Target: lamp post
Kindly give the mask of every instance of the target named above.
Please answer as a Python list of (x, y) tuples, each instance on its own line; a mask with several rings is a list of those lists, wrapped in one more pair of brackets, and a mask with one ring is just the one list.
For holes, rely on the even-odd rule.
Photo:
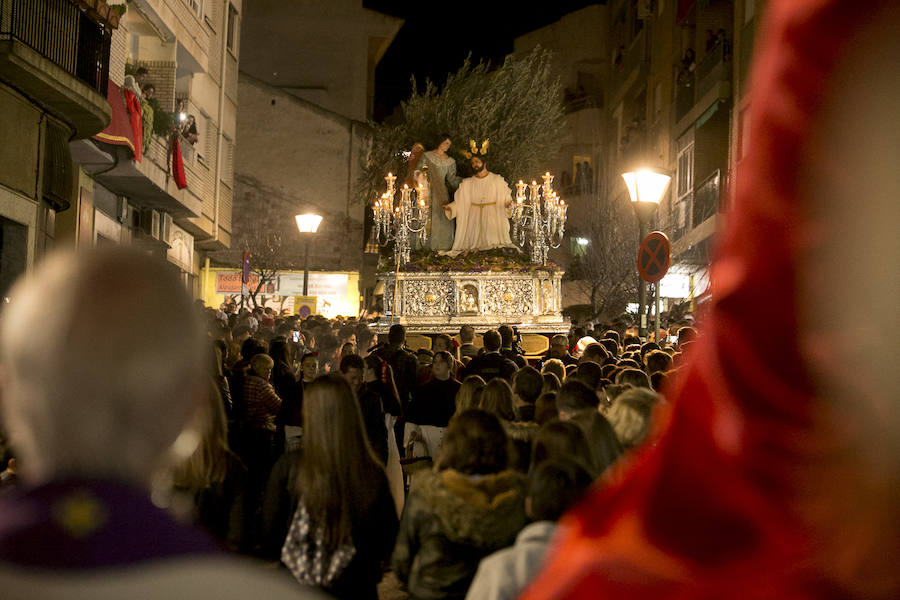
[[(642, 169), (622, 174), (639, 223), (640, 242), (648, 235), (649, 224), (656, 212), (671, 179), (669, 175), (659, 170), (649, 169)], [(639, 278), (639, 334), (642, 339), (646, 337), (646, 282)]]
[(323, 218), (322, 216), (311, 213), (296, 215), (295, 218), (299, 232), (301, 233), (304, 240), (304, 269), (303, 292), (304, 297), (308, 295), (309, 261), (309, 246), (312, 235), (316, 232)]

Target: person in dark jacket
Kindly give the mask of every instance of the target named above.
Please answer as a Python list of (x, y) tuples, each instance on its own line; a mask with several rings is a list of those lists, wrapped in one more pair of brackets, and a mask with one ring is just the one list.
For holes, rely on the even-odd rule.
[(415, 392), (406, 415), (406, 420), (411, 423), (441, 427), (447, 427), (456, 409), (456, 395), (461, 385), (459, 381), (451, 377), (451, 370), (455, 361), (448, 351), (440, 351), (435, 354), (431, 367), (433, 378)]
[(401, 408), (405, 409), (417, 384), (417, 377), (418, 362), (415, 355), (404, 347), (406, 339), (406, 330), (404, 326), (397, 324), (390, 328), (388, 336), (388, 344), (378, 349), (376, 354), (390, 365), (393, 372), (394, 380), (398, 392)]
[(549, 360), (554, 358), (559, 360), (565, 365), (578, 364), (578, 359), (569, 354), (568, 345), (568, 340), (567, 336), (560, 334), (552, 337), (550, 341), (550, 346), (548, 352), (542, 359), (540, 363), (541, 367)]
[(364, 424), (369, 442), (377, 457), (381, 460), (381, 464), (386, 465), (388, 452), (387, 436), (382, 399), (374, 390), (369, 388), (364, 384), (363, 377), (366, 366), (364, 361), (359, 355), (347, 355), (340, 362), (340, 373), (350, 384), (356, 395), (359, 403)]
[(483, 335), (484, 352), (471, 360), (466, 366), (466, 375), (478, 375), (487, 382), (496, 377), (501, 377), (510, 382), (517, 368), (515, 363), (500, 354), (501, 344), (501, 335), (495, 330), (489, 330)]
[(392, 559), (393, 570), (400, 581), (407, 585), (411, 598), (448, 599), (464, 599), (481, 559), (492, 552), (511, 544), (526, 521), (524, 502), (526, 483), (523, 475), (507, 468), (507, 437), (498, 419), (489, 413), (478, 409), (470, 409), (454, 417), (444, 436), (441, 456), (434, 471), (421, 472), (414, 477), (404, 510)]
[(501, 345), (500, 354), (514, 362), (518, 368), (526, 367), (528, 363), (524, 356), (518, 351), (516, 339), (516, 332), (510, 325), (502, 325), (497, 330), (501, 337)]

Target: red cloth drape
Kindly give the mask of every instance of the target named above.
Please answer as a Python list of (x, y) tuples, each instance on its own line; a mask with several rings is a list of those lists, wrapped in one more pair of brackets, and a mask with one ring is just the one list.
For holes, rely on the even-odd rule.
[(142, 157), (143, 138), (142, 111), (141, 101), (133, 91), (123, 87), (125, 102), (129, 112), (129, 116), (134, 142), (134, 160), (141, 163)]
[(179, 138), (176, 134), (173, 139), (172, 148), (172, 174), (178, 189), (183, 189), (187, 187), (187, 184), (182, 155), (181, 155)]
[[(839, 59), (869, 20), (884, 12), (900, 23), (900, 12), (883, 0), (772, 0), (759, 36), (751, 88), (751, 145), (737, 175), (735, 203), (712, 268), (712, 307), (687, 365), (666, 392), (672, 403), (660, 417), (655, 443), (646, 447), (614, 485), (598, 486), (563, 519), (564, 528), (549, 553), (542, 572), (522, 597), (527, 600), (562, 598), (645, 599), (838, 598), (862, 595), (853, 587), (862, 580), (840, 563), (851, 553), (865, 557), (896, 554), (897, 539), (873, 548), (874, 529), (849, 539), (841, 549), (833, 543), (851, 511), (837, 512), (828, 491), (847, 484), (843, 432), (853, 429), (853, 412), (847, 410), (839, 429), (816, 397), (798, 325), (798, 292), (803, 259), (824, 243), (811, 224), (811, 201), (801, 184), (807, 143)], [(868, 410), (859, 397), (854, 410)], [(896, 525), (897, 514), (882, 523)], [(896, 567), (881, 576), (896, 577)]]

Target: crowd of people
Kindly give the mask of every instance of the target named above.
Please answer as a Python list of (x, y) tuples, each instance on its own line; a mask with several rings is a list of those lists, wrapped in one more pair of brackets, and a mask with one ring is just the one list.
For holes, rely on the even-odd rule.
[[(604, 328), (551, 338), (548, 355), (523, 365), (512, 328), (484, 331), (480, 349), (473, 330), (462, 328), (457, 339), (435, 333), (430, 351), (410, 352), (400, 325), (379, 341), (365, 322), (283, 317), (261, 310), (232, 314), (194, 306), (176, 272), (164, 261), (134, 249), (100, 247), (46, 257), (12, 289), (0, 321), (0, 411), (6, 469), (0, 478), (0, 592), (4, 598), (245, 598), (263, 593), (269, 598), (374, 598), (385, 571), (392, 571), (414, 598), (563, 598), (896, 598), (900, 590), (898, 496), (897, 332), (895, 271), (896, 245), (895, 171), (879, 168), (896, 155), (893, 133), (870, 100), (895, 97), (898, 5), (889, 3), (773, 1), (755, 72), (751, 144), (736, 182), (736, 197), (713, 269), (714, 298), (701, 330), (679, 329), (674, 343), (643, 343), (625, 331)], [(840, 265), (847, 283), (820, 293), (833, 266)], [(266, 559), (285, 568), (262, 570), (238, 554)], [(859, 248), (886, 259), (860, 262)], [(848, 202), (863, 184), (867, 203)]]
[[(229, 427), (229, 445), (243, 466), (243, 498), (223, 494), (208, 508), (203, 479), (183, 487), (193, 492), (201, 523), (219, 518), (212, 531), (234, 549), (285, 564), (299, 581), (318, 586), (339, 598), (375, 597), (376, 585), (389, 567), (415, 598), (514, 598), (533, 573), (519, 572), (514, 583), (504, 566), (524, 551), (534, 572), (553, 528), (550, 524), (594, 480), (646, 438), (659, 390), (695, 334), (694, 328), (682, 327), (676, 344), (642, 343), (634, 333), (610, 329), (576, 330), (552, 337), (547, 355), (528, 361), (517, 348), (516, 334), (510, 325), (483, 332), (481, 349), (475, 345), (476, 330), (464, 325), (457, 336), (430, 334), (431, 348), (408, 349), (405, 328), (396, 324), (379, 340), (367, 323), (352, 319), (297, 318), (261, 308), (230, 313), (206, 309), (210, 337), (216, 349), (216, 381)], [(475, 586), (470, 589), (481, 559), (505, 548), (507, 558), (495, 557), (485, 563)], [(240, 518), (227, 519), (221, 503), (241, 508)]]
[[(578, 330), (551, 338), (547, 355), (525, 360), (511, 326), (483, 332), (480, 348), (473, 327), (464, 325), (457, 336), (432, 333), (430, 348), (408, 349), (402, 324), (378, 337), (364, 320), (279, 315), (271, 310), (193, 307), (206, 323), (208, 383), (197, 413), (198, 439), (194, 449), (156, 479), (155, 500), (180, 518), (205, 529), (223, 548), (283, 565), (300, 581), (341, 598), (376, 598), (376, 586), (390, 569), (415, 598), (514, 598), (537, 569), (558, 517), (589, 485), (646, 438), (652, 410), (661, 398), (657, 392), (695, 333), (691, 327), (681, 329), (678, 343), (661, 347), (613, 329)], [(7, 490), (18, 485), (14, 478), (4, 485)]]

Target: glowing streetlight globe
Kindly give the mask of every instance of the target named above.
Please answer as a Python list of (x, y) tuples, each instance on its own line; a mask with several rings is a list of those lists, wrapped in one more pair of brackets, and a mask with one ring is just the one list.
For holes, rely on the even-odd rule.
[(317, 230), (323, 218), (322, 216), (310, 213), (299, 215), (294, 216), (300, 233), (315, 233)]

